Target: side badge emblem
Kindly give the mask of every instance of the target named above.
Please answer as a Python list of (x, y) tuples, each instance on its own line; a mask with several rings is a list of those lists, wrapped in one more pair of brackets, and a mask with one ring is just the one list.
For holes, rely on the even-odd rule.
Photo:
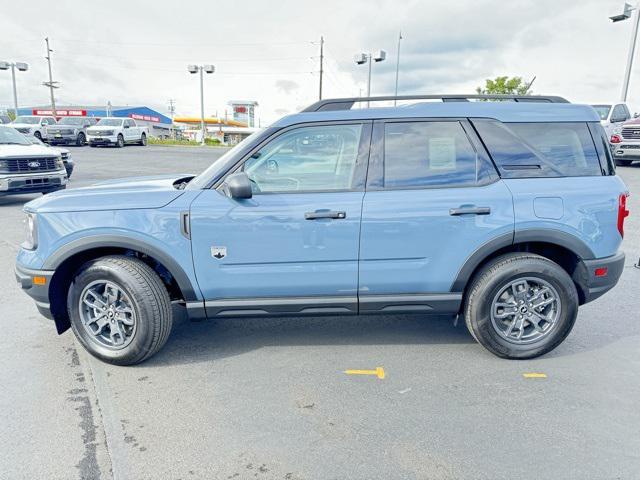
[(212, 257), (220, 260), (221, 259), (227, 256), (227, 248), (224, 246), (212, 246), (211, 249), (211, 255)]

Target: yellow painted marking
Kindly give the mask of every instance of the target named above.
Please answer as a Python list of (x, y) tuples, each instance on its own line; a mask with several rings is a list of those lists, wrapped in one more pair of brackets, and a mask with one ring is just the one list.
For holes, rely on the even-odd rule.
[(349, 375), (374, 375), (378, 377), (380, 379), (384, 379), (385, 377), (385, 373), (383, 367), (378, 367), (374, 370), (361, 370), (353, 369), (344, 371), (344, 373), (348, 374)]
[(528, 378), (547, 378), (547, 375), (543, 373), (525, 373), (524, 372), (523, 377)]

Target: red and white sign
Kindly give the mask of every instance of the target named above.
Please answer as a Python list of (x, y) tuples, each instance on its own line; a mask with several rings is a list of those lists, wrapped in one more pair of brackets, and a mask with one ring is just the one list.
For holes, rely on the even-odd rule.
[(144, 115), (136, 114), (132, 113), (128, 115), (130, 116), (128, 117), (138, 120), (148, 121), (158, 123), (160, 122), (160, 118), (156, 116)]
[(237, 113), (247, 113), (247, 107), (245, 106), (234, 106), (234, 111)]
[[(55, 115), (60, 117), (67, 116), (76, 116), (74, 117), (82, 116), (86, 116), (87, 113), (86, 110), (76, 110), (60, 109), (56, 109)], [(53, 116), (54, 114), (52, 110), (44, 110), (32, 109), (32, 115), (41, 116)]]

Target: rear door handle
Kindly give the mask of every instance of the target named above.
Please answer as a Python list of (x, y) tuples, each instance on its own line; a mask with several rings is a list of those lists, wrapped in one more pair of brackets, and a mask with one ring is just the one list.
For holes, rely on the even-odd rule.
[(305, 220), (328, 219), (346, 219), (346, 212), (342, 211), (337, 211), (320, 210), (312, 212), (305, 212)]
[(448, 213), (452, 216), (465, 215), (469, 214), (478, 215), (490, 215), (491, 211), (490, 207), (461, 207), (457, 208), (451, 208)]

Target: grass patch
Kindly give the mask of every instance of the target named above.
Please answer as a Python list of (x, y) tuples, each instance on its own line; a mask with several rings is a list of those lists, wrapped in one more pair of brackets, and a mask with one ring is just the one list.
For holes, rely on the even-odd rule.
[[(147, 142), (152, 145), (167, 145), (190, 146), (201, 146), (200, 142), (192, 140), (184, 139), (163, 139), (150, 137)], [(217, 139), (213, 139), (207, 138), (204, 143), (208, 146), (222, 146), (221, 142)]]

